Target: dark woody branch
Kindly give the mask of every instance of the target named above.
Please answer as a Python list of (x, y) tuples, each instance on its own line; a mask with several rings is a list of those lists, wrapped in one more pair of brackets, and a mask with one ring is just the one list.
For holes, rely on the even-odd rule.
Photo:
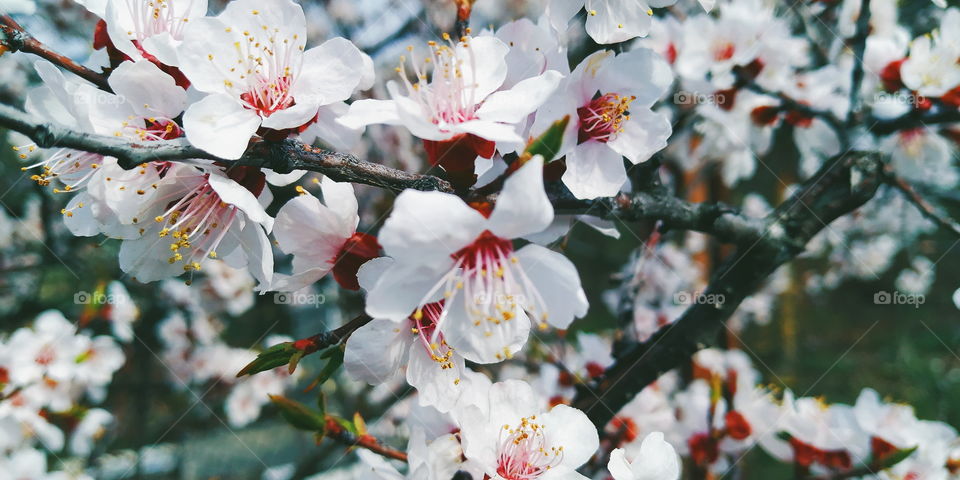
[[(240, 160), (224, 160), (190, 145), (183, 140), (144, 142), (79, 132), (62, 126), (34, 121), (28, 113), (0, 104), (0, 126), (19, 132), (29, 137), (41, 148), (69, 148), (103, 154), (117, 158), (122, 166), (129, 168), (146, 162), (165, 161), (214, 160), (227, 167), (232, 165), (268, 168), (279, 173), (287, 173), (294, 170), (305, 170), (323, 174), (336, 181), (370, 185), (401, 193), (404, 189), (433, 190), (451, 193), (455, 191), (450, 183), (436, 176), (412, 173), (359, 159), (353, 155), (319, 149), (291, 139), (278, 142), (253, 141)], [(558, 213), (591, 215), (603, 218), (618, 218), (629, 221), (646, 220), (662, 220), (665, 228), (699, 231), (716, 236), (721, 241), (733, 243), (752, 243), (763, 235), (763, 222), (739, 214), (732, 207), (716, 204), (700, 204), (687, 202), (673, 196), (662, 186), (652, 186), (646, 191), (593, 200), (578, 200), (558, 183), (548, 183), (548, 194)], [(496, 194), (483, 197), (486, 201), (495, 201)]]
[(782, 204), (764, 220), (765, 234), (753, 244), (740, 245), (735, 253), (728, 257), (713, 276), (703, 295), (714, 295), (724, 300), (717, 304), (696, 304), (687, 309), (677, 321), (662, 328), (645, 342), (632, 345), (618, 355), (616, 360), (596, 385), (582, 386), (574, 401), (574, 406), (586, 412), (597, 427), (602, 429), (622, 407), (644, 388), (664, 373), (687, 362), (695, 352), (713, 343), (727, 320), (743, 300), (761, 287), (766, 278), (778, 268), (801, 254), (809, 241), (833, 220), (854, 210), (872, 198), (883, 179), (882, 165), (877, 154), (856, 152), (831, 160), (791, 198)]
[(0, 54), (4, 49), (13, 52), (18, 51), (36, 55), (49, 61), (67, 70), (92, 83), (104, 91), (111, 91), (105, 76), (77, 63), (71, 59), (54, 51), (25, 31), (17, 22), (7, 15), (0, 15)]

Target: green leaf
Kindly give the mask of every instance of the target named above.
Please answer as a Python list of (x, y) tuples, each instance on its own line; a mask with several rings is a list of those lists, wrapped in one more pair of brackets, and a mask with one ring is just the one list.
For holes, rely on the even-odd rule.
[(562, 119), (555, 122), (542, 134), (528, 144), (521, 158), (521, 162), (540, 154), (547, 161), (553, 157), (560, 149), (562, 144), (564, 132), (570, 120), (569, 114)]
[(262, 352), (254, 360), (244, 367), (241, 371), (237, 373), (237, 377), (254, 374), (288, 364), (294, 356), (299, 353), (302, 357), (302, 351), (294, 347), (292, 342), (284, 342), (273, 346)]
[(325, 382), (342, 366), (344, 357), (344, 350), (340, 347), (335, 347), (327, 350), (322, 357), (325, 356), (329, 359), (314, 380), (305, 390), (309, 391)]
[(356, 427), (352, 422), (342, 418), (334, 416), (330, 416), (335, 422), (346, 430), (354, 435), (359, 435), (358, 431)]
[(293, 374), (297, 367), (301, 358), (306, 354), (301, 350), (297, 350), (290, 358), (288, 362), (288, 373)]
[(916, 451), (918, 447), (916, 446), (911, 448), (898, 450), (895, 452), (882, 458), (878, 466), (878, 470), (884, 470), (892, 467), (911, 456)]
[(776, 435), (780, 440), (789, 442), (792, 438), (792, 435), (785, 431), (781, 431), (776, 434)]
[(324, 414), (315, 412), (301, 403), (279, 395), (269, 395), (270, 400), (280, 409), (281, 413), (288, 423), (298, 429), (316, 432), (324, 432), (326, 424)]

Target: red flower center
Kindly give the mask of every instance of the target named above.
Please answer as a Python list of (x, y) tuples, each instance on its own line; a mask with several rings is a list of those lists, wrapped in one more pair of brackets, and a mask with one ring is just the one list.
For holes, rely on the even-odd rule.
[(637, 98), (633, 96), (627, 97), (612, 93), (608, 93), (594, 99), (586, 105), (577, 109), (580, 122), (578, 133), (578, 142), (583, 143), (591, 140), (605, 143), (615, 138), (617, 134), (623, 131), (622, 123), (630, 119), (629, 104)]

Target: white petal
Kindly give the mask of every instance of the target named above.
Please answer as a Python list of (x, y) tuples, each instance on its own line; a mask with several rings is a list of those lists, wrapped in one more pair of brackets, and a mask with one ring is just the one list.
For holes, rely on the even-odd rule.
[(561, 464), (549, 470), (540, 476), (539, 480), (590, 480), (589, 478), (581, 474), (575, 470), (565, 465)]
[(333, 266), (332, 262), (345, 242), (353, 233), (352, 229), (342, 229), (342, 223), (335, 213), (321, 203), (317, 198), (310, 195), (299, 195), (286, 203), (278, 212), (273, 233), (281, 250), (286, 253), (295, 255), (299, 269), (294, 268), (296, 273), (310, 269), (321, 268), (328, 270)]
[(531, 327), (529, 318), (518, 305), (511, 319), (495, 324), (491, 322), (482, 322), (477, 326), (465, 310), (473, 306), (467, 304), (474, 299), (466, 299), (466, 295), (460, 294), (447, 304), (447, 317), (441, 327), (447, 342), (460, 354), (465, 358), (476, 363), (497, 363), (505, 360), (520, 350), (527, 341)]
[(176, 67), (180, 65), (177, 54), (177, 48), (181, 42), (174, 39), (169, 32), (161, 32), (161, 33), (145, 38), (142, 44), (144, 50), (152, 55), (162, 64)]
[(144, 60), (136, 62), (124, 62), (112, 72), (109, 78), (109, 83), (115, 94), (125, 101), (129, 103), (134, 110), (144, 117), (166, 117), (170, 119), (177, 117), (182, 112), (186, 105), (186, 93), (181, 87), (177, 86), (174, 79), (162, 71), (154, 63)]
[(406, 190), (396, 198), (391, 216), (385, 221), (379, 235), (379, 243), (383, 246), (385, 253), (401, 262), (415, 261), (428, 262), (434, 258), (445, 258), (468, 245), (483, 231), (485, 220), (481, 214), (468, 206), (458, 197), (447, 193)]
[(237, 207), (245, 214), (247, 218), (264, 226), (268, 231), (272, 229), (273, 220), (266, 212), (254, 194), (240, 184), (224, 175), (218, 174), (212, 171), (208, 178), (209, 185), (217, 194), (223, 202)]
[(380, 319), (375, 319), (353, 332), (347, 342), (344, 353), (344, 365), (348, 374), (355, 379), (374, 385), (378, 385), (398, 376), (406, 358), (407, 350), (410, 346), (413, 334), (399, 322)]
[(584, 0), (550, 0), (547, 6), (546, 13), (553, 28), (560, 32), (565, 32), (569, 21), (584, 7)]
[(365, 262), (359, 269), (357, 275), (359, 284), (362, 289), (368, 292), (374, 287), (381, 277), (394, 262), (393, 258), (387, 257), (378, 257)]
[(539, 155), (528, 161), (507, 179), (502, 190), (497, 199), (496, 205), (489, 219), (487, 228), (498, 236), (509, 239), (518, 238), (540, 232), (549, 226), (553, 219), (554, 214), (552, 206), (544, 190), (543, 177), (543, 159)]
[[(271, 284), (274, 267), (272, 248), (269, 240), (260, 224), (248, 221), (239, 232), (238, 240), (245, 258), (245, 266), (252, 276), (259, 281), (260, 285), (266, 286)], [(231, 236), (236, 229), (231, 229), (227, 235)], [(229, 256), (225, 256), (225, 260), (227, 260)]]
[(352, 235), (355, 231), (359, 221), (357, 200), (354, 192), (354, 188), (352, 184), (348, 182), (337, 182), (325, 176), (321, 182), (324, 203), (341, 221), (342, 228), (341, 232)]
[(663, 433), (659, 432), (652, 432), (645, 437), (642, 443), (638, 454), (631, 466), (632, 471), (636, 480), (677, 480), (680, 475), (680, 466), (678, 457), (673, 446), (665, 441)]
[[(65, 208), (72, 215), (64, 215), (64, 222), (70, 231), (74, 236), (85, 237), (97, 236), (100, 232), (98, 224), (94, 216), (93, 208), (93, 202), (96, 201), (85, 192), (80, 192), (73, 196)], [(83, 203), (83, 207), (77, 206)]]
[(585, 414), (580, 410), (562, 404), (556, 406), (551, 410), (540, 417), (544, 428), (544, 432), (551, 446), (563, 446), (562, 464), (574, 469), (586, 463), (599, 447), (599, 438), (596, 428)]
[[(511, 125), (478, 119), (473, 120), (450, 126), (457, 132), (470, 133), (487, 140), (496, 142), (517, 143), (522, 143), (523, 139), (517, 132), (515, 126)], [(426, 137), (420, 137), (429, 139), (431, 139)]]
[(471, 38), (468, 47), (464, 48), (460, 43), (457, 47), (457, 57), (464, 60), (461, 66), (463, 77), (468, 82), (472, 79), (477, 87), (472, 93), (474, 98), (478, 103), (492, 93), (501, 87), (507, 75), (507, 66), (505, 58), (510, 48), (496, 37), (490, 35)]
[(401, 122), (397, 109), (396, 102), (389, 100), (363, 99), (352, 103), (348, 111), (344, 116), (340, 117), (337, 121), (348, 128), (355, 129), (359, 129), (371, 124), (378, 124), (399, 125)]
[(554, 92), (563, 76), (558, 72), (551, 70), (540, 75), (518, 82), (512, 89), (494, 92), (486, 99), (476, 113), (477, 117), (484, 120), (495, 121), (514, 124), (519, 122), (542, 105), (547, 98)]
[[(307, 172), (306, 170), (294, 170), (286, 174), (280, 174), (270, 170), (265, 170), (263, 171), (266, 181), (271, 185), (281, 187), (289, 185), (300, 180)], [(304, 142), (308, 144), (312, 142)]]
[(262, 127), (280, 130), (299, 127), (306, 124), (314, 118), (318, 110), (317, 104), (305, 102), (303, 103), (298, 102), (291, 106), (277, 111), (262, 119)]
[(548, 315), (547, 322), (557, 328), (566, 329), (575, 317), (579, 318), (585, 315), (589, 305), (581, 284), (578, 272), (572, 262), (563, 255), (536, 244), (528, 244), (516, 252), (516, 257), (527, 276), (533, 283), (546, 304)]
[(303, 57), (303, 68), (293, 88), (293, 94), (297, 103), (309, 103), (319, 106), (345, 100), (350, 97), (362, 79), (366, 66), (363, 54), (353, 43), (343, 38), (338, 37), (329, 40), (318, 46), (307, 50)]
[(214, 93), (191, 105), (184, 114), (183, 123), (187, 139), (195, 146), (224, 159), (239, 159), (246, 149), (251, 136), (255, 133), (260, 124), (261, 119), (255, 112), (245, 109), (231, 97)]
[(645, 108), (631, 112), (631, 118), (622, 124), (623, 130), (611, 141), (607, 143), (609, 147), (635, 164), (648, 160), (653, 154), (667, 146), (667, 140), (673, 131), (669, 119), (663, 113), (655, 113)]
[(273, 274), (269, 285), (257, 289), (260, 291), (287, 292), (295, 292), (312, 285), (329, 273), (331, 265), (326, 267), (314, 268), (297, 272), (291, 275), (276, 273)]
[(244, 74), (236, 68), (240, 55), (234, 46), (239, 41), (242, 45), (246, 40), (238, 26), (226, 24), (218, 18), (206, 17), (193, 19), (184, 29), (183, 40), (178, 49), (178, 56), (181, 64), (180, 69), (191, 82), (191, 87), (206, 93), (231, 93), (227, 85), (245, 85), (247, 81), (240, 77)]
[(398, 321), (408, 318), (419, 305), (438, 300), (440, 298), (432, 298), (422, 301), (436, 283), (452, 266), (453, 260), (448, 258), (444, 263), (424, 265), (395, 263), (384, 271), (375, 285), (368, 292), (365, 310), (368, 315), (375, 318), (385, 318)]
[(612, 196), (617, 194), (627, 179), (626, 173), (621, 155), (613, 150), (607, 145), (599, 142), (587, 141), (567, 153), (566, 160), (566, 170), (561, 179), (574, 196), (581, 199), (589, 199)]
[(443, 369), (440, 364), (432, 359), (422, 342), (415, 341), (411, 347), (406, 374), (406, 381), (417, 389), (419, 404), (423, 406), (432, 406), (440, 412), (447, 412), (454, 408), (461, 392), (460, 383), (461, 372), (464, 368), (463, 358), (456, 355), (451, 359), (454, 368)]
[(528, 383), (520, 380), (506, 380), (492, 384), (489, 393), (489, 418), (495, 422), (493, 428), (499, 430), (503, 424), (509, 424), (513, 427), (524, 417), (529, 417), (539, 414), (540, 399)]
[(608, 44), (622, 42), (640, 36), (646, 36), (652, 23), (651, 18), (647, 13), (648, 6), (646, 2), (635, 0), (587, 0), (587, 10), (595, 10), (596, 14), (588, 14), (586, 21), (586, 31), (590, 37), (599, 44)]
[(673, 75), (669, 64), (658, 54), (647, 48), (637, 48), (608, 59), (597, 74), (596, 84), (600, 91), (604, 93), (630, 94), (637, 97), (631, 105), (631, 111), (638, 107), (648, 107), (652, 105), (663, 95), (673, 82)]
[(614, 480), (636, 480), (631, 469), (630, 463), (626, 460), (624, 448), (616, 448), (610, 453), (610, 457), (607, 466), (607, 468)]
[(305, 143), (311, 144), (318, 138), (326, 144), (338, 150), (350, 150), (357, 146), (363, 132), (363, 127), (353, 128), (349, 127), (339, 121), (347, 112), (349, 108), (345, 103), (340, 102), (329, 105), (321, 106), (317, 113), (317, 118), (305, 131), (301, 133), (301, 137)]

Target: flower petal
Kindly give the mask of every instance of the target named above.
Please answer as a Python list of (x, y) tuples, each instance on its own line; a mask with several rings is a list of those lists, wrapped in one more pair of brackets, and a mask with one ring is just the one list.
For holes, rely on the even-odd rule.
[(636, 480), (632, 471), (630, 463), (626, 460), (625, 451), (623, 448), (616, 448), (611, 452), (607, 466), (607, 468), (614, 480)]
[(635, 164), (648, 160), (653, 154), (667, 146), (667, 140), (673, 131), (669, 120), (665, 115), (642, 108), (631, 112), (630, 119), (621, 124), (623, 129), (614, 139), (607, 143), (609, 147)]
[(548, 315), (547, 322), (557, 328), (566, 329), (575, 317), (579, 318), (585, 315), (589, 305), (576, 268), (571, 261), (563, 255), (536, 244), (528, 244), (516, 252), (516, 258), (527, 276), (536, 287), (546, 306)]
[(245, 109), (231, 97), (220, 94), (213, 94), (191, 105), (183, 115), (183, 123), (187, 139), (195, 146), (212, 154), (227, 159), (239, 159), (246, 149), (250, 139), (260, 125), (261, 118), (253, 111)]
[(540, 75), (522, 80), (510, 89), (495, 92), (487, 97), (476, 113), (477, 117), (484, 120), (508, 123), (518, 123), (543, 104), (546, 99), (555, 91), (563, 76), (558, 72), (550, 70)]
[(124, 62), (113, 71), (109, 78), (109, 83), (115, 94), (129, 103), (135, 112), (145, 117), (165, 117), (172, 119), (178, 116), (184, 109), (187, 103), (186, 92), (176, 84), (174, 79), (159, 69), (156, 65), (149, 61), (143, 60), (135, 62)]
[(453, 368), (443, 368), (440, 363), (433, 360), (421, 342), (415, 341), (411, 347), (406, 373), (406, 379), (409, 384), (417, 389), (419, 404), (423, 406), (431, 406), (440, 412), (445, 413), (454, 408), (462, 390), (460, 386), (461, 375), (464, 369), (463, 358), (455, 354), (450, 360)]
[(528, 161), (505, 181), (504, 186), (497, 199), (496, 205), (488, 221), (488, 229), (498, 236), (509, 239), (518, 238), (540, 232), (550, 225), (554, 216), (553, 208), (544, 190), (543, 175), (543, 158), (538, 155)]
[(407, 352), (412, 341), (412, 334), (398, 322), (382, 319), (375, 319), (354, 331), (347, 341), (344, 353), (344, 366), (348, 374), (355, 379), (366, 382), (372, 385), (379, 385), (398, 376), (407, 357)]
[(387, 255), (393, 257), (399, 262), (418, 262), (429, 263), (431, 259), (446, 258), (468, 245), (484, 230), (485, 219), (480, 213), (466, 205), (460, 198), (450, 194), (432, 191), (428, 192), (406, 190), (397, 197), (391, 214), (380, 231), (379, 240)]
[(509, 320), (487, 321), (475, 324), (473, 319), (467, 314), (467, 308), (472, 308), (472, 299), (460, 294), (447, 304), (447, 316), (441, 325), (446, 341), (467, 360), (483, 364), (500, 362), (510, 357), (521, 349), (528, 339), (531, 326), (530, 321), (522, 308), (518, 305)]
[(566, 154), (566, 170), (561, 179), (574, 196), (581, 199), (589, 199), (612, 196), (617, 194), (627, 179), (626, 173), (621, 155), (604, 143), (589, 141), (579, 145)]
[(674, 447), (665, 441), (663, 433), (659, 432), (652, 432), (645, 437), (638, 453), (631, 466), (634, 480), (677, 480), (680, 475), (680, 464)]
[(364, 54), (351, 42), (343, 38), (336, 37), (306, 51), (303, 56), (303, 67), (293, 87), (293, 95), (297, 103), (309, 103), (320, 106), (348, 99), (366, 74), (365, 70), (368, 66), (364, 59)]

